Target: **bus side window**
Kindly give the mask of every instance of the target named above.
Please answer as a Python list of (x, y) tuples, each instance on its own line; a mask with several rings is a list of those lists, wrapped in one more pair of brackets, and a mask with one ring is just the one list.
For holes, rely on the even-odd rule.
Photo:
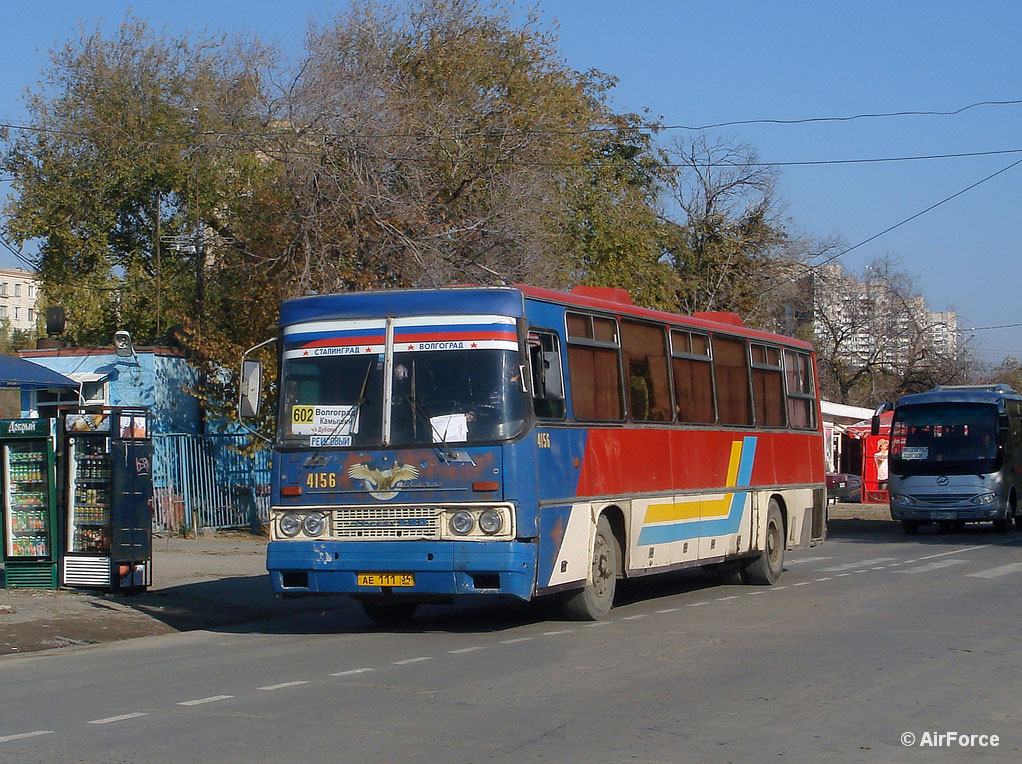
[(528, 336), (528, 343), (534, 410), (537, 417), (544, 418), (563, 419), (565, 415), (565, 400), (563, 382), (561, 357), (557, 337), (553, 332), (530, 330)]

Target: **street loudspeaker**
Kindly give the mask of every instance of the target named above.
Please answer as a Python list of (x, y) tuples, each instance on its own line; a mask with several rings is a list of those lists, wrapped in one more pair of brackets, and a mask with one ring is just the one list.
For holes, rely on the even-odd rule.
[(134, 353), (131, 337), (129, 332), (125, 330), (120, 330), (114, 333), (114, 346), (116, 355), (120, 357), (132, 357)]
[(46, 307), (46, 331), (47, 335), (59, 335), (64, 332), (66, 320), (65, 309), (61, 306)]

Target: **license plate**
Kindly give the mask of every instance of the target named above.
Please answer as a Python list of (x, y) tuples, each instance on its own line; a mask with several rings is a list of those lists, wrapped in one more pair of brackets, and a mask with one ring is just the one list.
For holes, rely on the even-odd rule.
[(410, 573), (357, 573), (357, 582), (359, 586), (413, 587), (415, 585), (414, 574)]
[(940, 520), (954, 520), (957, 516), (955, 512), (931, 512), (931, 519)]

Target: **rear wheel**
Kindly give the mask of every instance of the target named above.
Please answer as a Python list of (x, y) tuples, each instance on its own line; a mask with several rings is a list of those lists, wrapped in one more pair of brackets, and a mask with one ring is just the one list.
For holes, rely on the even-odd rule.
[(362, 601), (361, 605), (366, 616), (376, 624), (385, 625), (398, 625), (413, 619), (419, 603), (410, 602), (388, 603), (369, 601)]
[(591, 581), (587, 582), (583, 589), (571, 595), (564, 603), (563, 610), (565, 617), (574, 620), (598, 620), (606, 616), (612, 608), (619, 565), (616, 541), (609, 522), (602, 514), (597, 523), (593, 546)]
[(771, 585), (776, 582), (782, 572), (783, 566), (785, 539), (785, 532), (782, 515), (776, 499), (771, 498), (768, 506), (766, 531), (763, 548), (757, 557), (747, 563), (745, 570), (745, 576), (750, 584)]

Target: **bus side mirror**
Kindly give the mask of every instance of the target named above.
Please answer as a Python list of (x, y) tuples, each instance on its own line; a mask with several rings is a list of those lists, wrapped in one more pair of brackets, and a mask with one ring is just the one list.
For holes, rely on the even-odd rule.
[(888, 402), (882, 402), (876, 409), (871, 419), (871, 435), (876, 436), (880, 434), (880, 418), (883, 413), (885, 413), (891, 409), (891, 404)]
[(242, 365), (240, 383), (239, 413), (244, 419), (258, 416), (261, 403), (262, 381), (262, 363), (257, 360), (243, 360)]

